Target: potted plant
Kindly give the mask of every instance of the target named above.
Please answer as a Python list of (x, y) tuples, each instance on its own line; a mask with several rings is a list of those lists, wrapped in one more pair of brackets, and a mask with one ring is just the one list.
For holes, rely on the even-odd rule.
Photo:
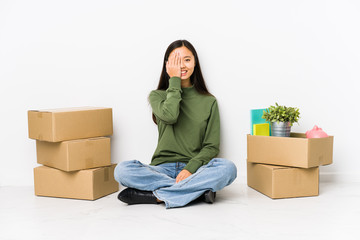
[(290, 135), (291, 126), (296, 122), (297, 123), (300, 117), (299, 109), (298, 108), (282, 106), (278, 105), (278, 103), (275, 103), (275, 106), (271, 106), (264, 111), (263, 110), (263, 114), (262, 118), (271, 123), (271, 128), (272, 136), (274, 136), (289, 137)]

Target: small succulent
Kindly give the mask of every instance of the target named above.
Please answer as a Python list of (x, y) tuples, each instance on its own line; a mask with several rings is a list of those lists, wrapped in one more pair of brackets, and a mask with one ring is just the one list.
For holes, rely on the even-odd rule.
[(270, 122), (290, 122), (291, 126), (296, 122), (297, 123), (300, 117), (299, 109), (297, 108), (282, 106), (278, 105), (278, 103), (275, 103), (276, 106), (271, 106), (264, 111), (263, 110), (263, 114), (262, 118)]

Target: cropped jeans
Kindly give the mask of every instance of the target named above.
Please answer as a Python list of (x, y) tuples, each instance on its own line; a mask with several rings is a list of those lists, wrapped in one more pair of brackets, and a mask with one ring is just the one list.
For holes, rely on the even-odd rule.
[(192, 175), (180, 182), (176, 183), (176, 177), (179, 173), (187, 164), (179, 162), (173, 163), (166, 163), (154, 166), (144, 164), (136, 160), (121, 162), (116, 166), (114, 174), (115, 179), (123, 186), (146, 191), (152, 191), (157, 198), (165, 203), (167, 209), (169, 208), (182, 207), (201, 196), (205, 192), (209, 190), (216, 192), (229, 185), (234, 181), (237, 175), (237, 170), (235, 165), (230, 161), (220, 158), (214, 158), (207, 164), (201, 167)]

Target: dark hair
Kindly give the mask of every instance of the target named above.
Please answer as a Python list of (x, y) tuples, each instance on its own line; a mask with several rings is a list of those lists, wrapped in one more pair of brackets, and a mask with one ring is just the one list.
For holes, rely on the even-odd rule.
[[(167, 49), (164, 56), (163, 65), (161, 74), (157, 90), (166, 90), (169, 86), (169, 80), (170, 78), (166, 71), (166, 63), (168, 60), (170, 53), (175, 49), (184, 46), (190, 50), (194, 56), (195, 60), (195, 65), (194, 70), (190, 78), (191, 83), (197, 91), (199, 93), (205, 95), (211, 95), (206, 86), (202, 73), (198, 56), (196, 51), (192, 44), (186, 40), (177, 40), (170, 44)], [(155, 124), (157, 124), (155, 115), (153, 114), (152, 113), (152, 117)]]

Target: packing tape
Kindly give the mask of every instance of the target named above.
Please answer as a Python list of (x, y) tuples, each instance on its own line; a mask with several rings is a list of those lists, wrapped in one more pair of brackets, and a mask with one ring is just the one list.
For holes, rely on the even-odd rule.
[(92, 168), (94, 165), (94, 159), (90, 157), (85, 159), (85, 164), (86, 168)]
[(110, 169), (110, 167), (105, 167), (104, 170), (104, 182), (105, 182), (109, 181)]

